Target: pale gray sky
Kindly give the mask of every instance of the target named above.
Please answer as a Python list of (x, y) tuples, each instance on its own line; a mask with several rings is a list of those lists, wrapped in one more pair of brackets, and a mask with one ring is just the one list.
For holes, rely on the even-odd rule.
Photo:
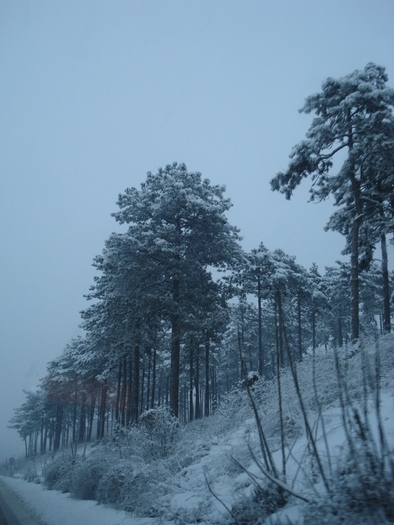
[(263, 241), (269, 249), (281, 248), (309, 268), (314, 261), (322, 269), (338, 260), (344, 242), (339, 235), (322, 231), (332, 209), (331, 203), (307, 204), (307, 181), (290, 202), (270, 190), (269, 179), (287, 166), (290, 149), (303, 138), (311, 118), (297, 113), (307, 96), (319, 90), (324, 78), (343, 76), (373, 61), (386, 67), (391, 82), (394, 86), (394, 0), (385, 0), (51, 0), (0, 0), (0, 173), (1, 180), (0, 331), (0, 460), (23, 450), (16, 433), (6, 428), (14, 409), (24, 401), (22, 389), (34, 389), (45, 372), (46, 363), (60, 354), (70, 339), (78, 334), (79, 311), (87, 306), (84, 295), (93, 281), (92, 258), (102, 250), (105, 238), (119, 227), (109, 215), (116, 210), (117, 195), (129, 186), (139, 186), (149, 172), (176, 160), (201, 173), (215, 184), (225, 184), (233, 205), (229, 220), (241, 229), (247, 251)]

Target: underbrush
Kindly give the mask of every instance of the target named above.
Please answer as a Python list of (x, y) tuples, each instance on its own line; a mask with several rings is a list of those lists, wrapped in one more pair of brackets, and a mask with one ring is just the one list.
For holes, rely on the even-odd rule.
[(44, 481), (46, 486), (49, 490), (58, 490), (62, 492), (70, 492), (72, 484), (72, 477), (75, 465), (75, 459), (69, 453), (62, 453), (56, 455), (53, 459), (46, 464), (43, 470)]
[(348, 451), (344, 460), (338, 465), (332, 485), (332, 492), (317, 498), (306, 507), (304, 517), (304, 525), (324, 524), (337, 525), (346, 523), (348, 525), (382, 525), (394, 523), (394, 479), (393, 472), (383, 470), (379, 453), (368, 446), (359, 449), (356, 453)]
[(59, 452), (45, 466), (43, 470), (44, 482), (47, 488), (71, 493), (77, 499), (95, 499), (100, 503), (109, 504), (117, 508), (147, 516), (157, 516), (160, 512), (160, 498), (167, 494), (171, 488), (168, 479), (171, 472), (171, 463), (168, 458), (179, 440), (181, 429), (177, 421), (165, 407), (155, 410), (150, 410), (142, 416), (140, 425), (129, 429), (119, 428), (111, 436), (107, 436), (100, 444), (90, 448), (86, 455), (71, 454), (66, 451)]
[[(322, 359), (313, 360), (309, 369), (309, 390), (306, 365), (307, 359), (301, 364), (292, 362), (289, 351), (290, 371), (280, 376), (281, 388), (277, 393), (282, 396), (282, 407), (287, 407), (278, 413), (279, 425), (279, 442), (275, 444), (269, 441), (274, 417), (267, 426), (263, 418), (266, 413), (256, 408), (259, 393), (248, 391), (251, 403), (255, 410), (259, 446), (257, 451), (249, 447), (254, 469), (242, 467), (256, 488), (254, 495), (272, 483), (285, 492), (292, 503), (298, 500), (301, 516), (292, 521), (286, 513), (278, 509), (265, 521), (264, 510), (259, 510), (254, 496), (245, 498), (246, 505), (230, 508), (234, 523), (257, 525), (264, 524), (297, 523), (301, 525), (338, 524), (381, 525), (394, 523), (394, 454), (386, 428), (387, 416), (392, 397), (386, 395), (385, 418), (382, 412), (382, 383), (385, 388), (393, 386), (394, 345), (392, 336), (386, 336), (374, 349), (372, 344), (367, 347), (362, 343), (348, 352), (346, 348)], [(285, 409), (296, 413), (304, 429), (305, 445), (296, 453), (292, 453), (292, 443), (286, 428)], [(331, 388), (333, 377), (336, 381), (335, 388)]]

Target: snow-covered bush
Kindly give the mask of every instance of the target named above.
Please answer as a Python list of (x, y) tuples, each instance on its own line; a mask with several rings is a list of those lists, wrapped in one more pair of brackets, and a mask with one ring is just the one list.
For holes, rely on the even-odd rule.
[(29, 458), (26, 462), (26, 463), (22, 471), (23, 479), (24, 479), (29, 482), (31, 482), (40, 483), (40, 479), (38, 470), (36, 462), (34, 458)]
[(338, 467), (332, 489), (332, 494), (321, 497), (305, 508), (304, 525), (326, 524), (334, 525), (346, 523), (346, 525), (368, 525), (377, 524), (382, 525), (394, 523), (394, 482), (393, 473), (382, 471), (382, 463), (377, 450), (373, 451), (370, 446), (357, 447), (356, 454), (348, 452), (344, 462)]
[(163, 463), (159, 462), (152, 464), (142, 464), (134, 465), (131, 459), (122, 459), (108, 469), (100, 479), (96, 493), (97, 501), (100, 503), (109, 504), (127, 511), (135, 513), (141, 516), (157, 516), (162, 512), (159, 502), (159, 498), (169, 491), (169, 485), (167, 477), (168, 471)]
[(125, 486), (127, 478), (132, 476), (131, 470), (129, 466), (123, 462), (110, 467), (102, 476), (99, 481), (96, 493), (97, 501), (100, 503), (110, 504), (119, 507), (124, 500), (126, 491)]
[(47, 463), (43, 470), (44, 482), (48, 489), (53, 490), (58, 490), (62, 492), (70, 492), (72, 483), (72, 476), (75, 463), (75, 458), (66, 453), (58, 453), (53, 459)]
[(256, 525), (262, 523), (264, 519), (273, 514), (287, 503), (287, 494), (271, 483), (268, 483), (266, 487), (257, 487), (250, 496), (243, 498), (232, 506), (231, 512), (234, 519), (237, 523), (242, 523), (242, 525)]
[(86, 500), (95, 499), (99, 484), (102, 478), (109, 467), (109, 459), (100, 454), (93, 454), (86, 459), (82, 459), (75, 464), (72, 475), (71, 491), (72, 495), (79, 499)]
[(171, 483), (169, 473), (164, 463), (160, 461), (155, 463), (144, 466), (144, 468), (135, 469), (132, 476), (128, 478), (124, 488), (126, 489), (123, 507), (126, 510), (140, 516), (157, 517), (163, 514), (165, 506), (163, 503), (163, 497), (171, 491)]
[(147, 460), (153, 460), (167, 457), (173, 448), (175, 440), (179, 433), (181, 428), (178, 419), (172, 415), (168, 407), (163, 406), (158, 408), (148, 410), (142, 414), (139, 421), (140, 427), (143, 433), (144, 457)]

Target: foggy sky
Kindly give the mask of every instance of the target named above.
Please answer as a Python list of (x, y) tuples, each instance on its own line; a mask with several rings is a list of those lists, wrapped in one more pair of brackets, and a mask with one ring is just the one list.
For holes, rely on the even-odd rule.
[(185, 163), (190, 171), (199, 171), (214, 184), (225, 184), (233, 206), (229, 214), (230, 222), (240, 228), (246, 251), (263, 242), (270, 249), (282, 248), (308, 269), (316, 261), (321, 271), (341, 257), (344, 241), (338, 234), (322, 230), (333, 210), (332, 203), (308, 204), (308, 180), (298, 188), (292, 201), (270, 191), (269, 180), (287, 166), (291, 148), (303, 139), (312, 117), (297, 113), (307, 96), (320, 90), (323, 79), (346, 75), (372, 61), (386, 67), (390, 85), (394, 86), (394, 2), (390, 0), (134, 0), (27, 1), (0, 0), (0, 200), (2, 219), (0, 226), (1, 253), (0, 324), (0, 461), (24, 450), (16, 432), (6, 429), (14, 409), (24, 401), (22, 389), (34, 390), (44, 373), (47, 362), (59, 356), (68, 342), (79, 333), (80, 311), (88, 305), (84, 297), (93, 281), (92, 258), (100, 252), (109, 233), (120, 230), (110, 214), (116, 210), (116, 197), (128, 187), (141, 185), (147, 173), (174, 161)]

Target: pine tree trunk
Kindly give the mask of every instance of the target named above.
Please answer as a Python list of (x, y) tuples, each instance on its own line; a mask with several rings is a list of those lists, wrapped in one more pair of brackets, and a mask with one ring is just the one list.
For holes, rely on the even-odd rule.
[(189, 421), (193, 421), (194, 419), (194, 404), (193, 400), (194, 386), (193, 384), (194, 380), (194, 365), (193, 361), (194, 349), (194, 344), (192, 341), (190, 347), (189, 365), (190, 371), (189, 369), (190, 374), (189, 381)]
[(168, 374), (166, 377), (166, 381), (165, 398), (165, 405), (168, 406), (169, 406), (169, 400), (170, 382), (170, 377)]
[(80, 409), (79, 424), (78, 443), (83, 443), (85, 439), (86, 427), (86, 394), (84, 391), (82, 394), (81, 406)]
[(258, 363), (258, 368), (259, 376), (262, 377), (264, 372), (264, 355), (262, 335), (262, 309), (261, 286), (261, 277), (262, 276), (258, 275), (258, 295), (257, 293), (258, 301), (258, 356), (259, 354)]
[(131, 422), (135, 424), (138, 423), (139, 396), (139, 390), (140, 386), (139, 382), (140, 374), (140, 348), (138, 340), (134, 346), (134, 350), (133, 361), (134, 361), (133, 368), (132, 394), (131, 401)]
[[(277, 354), (277, 358), (279, 361), (279, 366), (283, 367), (285, 363), (284, 362), (284, 351), (283, 332), (283, 328), (282, 309), (279, 309), (280, 293), (277, 289), (275, 296), (275, 324), (276, 338)], [(275, 374), (275, 368), (274, 371)]]
[(121, 424), (124, 428), (126, 424), (126, 410), (127, 388), (127, 359), (124, 355), (123, 360), (122, 387), (121, 400)]
[(56, 421), (55, 426), (54, 447), (54, 452), (58, 451), (60, 447), (60, 443), (62, 430), (63, 420), (63, 411), (62, 407), (58, 402), (56, 409)]
[(173, 284), (173, 298), (175, 309), (171, 323), (172, 334), (171, 335), (171, 353), (170, 376), (170, 408), (174, 416), (178, 418), (179, 412), (179, 387), (180, 365), (180, 346), (181, 338), (180, 336), (181, 326), (179, 310), (180, 294), (180, 283), (178, 278), (175, 278)]
[(197, 346), (196, 351), (196, 363), (195, 384), (195, 419), (199, 419), (201, 415), (200, 412), (200, 390), (199, 386), (200, 378), (199, 355), (199, 349)]
[(205, 417), (208, 417), (210, 413), (210, 405), (209, 407), (210, 399), (210, 342), (208, 336), (205, 343), (205, 400), (204, 413)]
[(301, 362), (302, 358), (302, 328), (301, 307), (301, 292), (302, 291), (298, 290), (297, 299), (297, 308), (298, 328), (298, 347), (299, 359)]
[(343, 334), (342, 315), (342, 309), (340, 306), (338, 321), (338, 346), (341, 347), (343, 346)]
[(162, 404), (162, 390), (163, 378), (163, 374), (161, 371), (159, 376), (158, 391), (158, 406), (159, 408)]
[(42, 454), (45, 454), (47, 450), (48, 432), (48, 427), (49, 426), (45, 425), (43, 441), (43, 445)]
[(141, 391), (140, 398), (140, 413), (144, 412), (143, 411), (144, 403), (144, 393), (145, 375), (145, 367), (142, 368), (141, 388), (140, 393)]
[(247, 375), (246, 366), (243, 354), (243, 341), (242, 332), (238, 326), (237, 330), (238, 348), (239, 359), (240, 365), (241, 375), (241, 379), (246, 381)]
[(151, 380), (151, 365), (152, 357), (151, 348), (149, 347), (147, 348), (148, 354), (148, 367), (147, 386), (146, 405), (146, 411), (150, 410), (149, 409), (150, 386)]
[(72, 443), (75, 444), (77, 440), (77, 410), (78, 390), (78, 383), (76, 377), (75, 379), (74, 400), (73, 404), (73, 408), (72, 429)]
[(362, 221), (363, 211), (361, 199), (360, 182), (361, 176), (357, 179), (354, 161), (351, 157), (353, 148), (353, 132), (351, 124), (351, 118), (348, 114), (349, 127), (348, 146), (350, 159), (349, 168), (349, 176), (351, 183), (353, 194), (355, 210), (355, 215), (353, 219), (351, 234), (351, 309), (352, 331), (352, 341), (357, 341), (359, 338), (359, 232)]
[(90, 443), (91, 440), (93, 427), (94, 416), (95, 412), (96, 398), (96, 394), (92, 393), (89, 416), (89, 422), (87, 439)]
[(314, 307), (313, 306), (312, 317), (312, 346), (313, 352), (316, 348), (316, 311)]
[(120, 419), (119, 415), (120, 413), (120, 404), (121, 386), (122, 366), (122, 361), (123, 360), (119, 359), (118, 373), (117, 382), (117, 394), (116, 399), (115, 416), (116, 422), (119, 423)]
[(105, 429), (106, 404), (107, 392), (107, 388), (106, 383), (105, 383), (101, 390), (100, 414), (99, 417), (99, 424), (98, 439), (102, 439), (104, 437)]
[(154, 407), (155, 398), (156, 382), (156, 349), (155, 347), (153, 351), (152, 380), (152, 384), (151, 401), (150, 408), (153, 409)]
[(352, 330), (352, 341), (357, 341), (359, 338), (359, 230), (361, 221), (362, 220), (356, 217), (353, 222), (352, 232), (351, 255), (351, 308)]
[(129, 356), (128, 376), (127, 397), (126, 423), (129, 426), (132, 420), (132, 396), (133, 374), (133, 365), (132, 356)]
[(382, 266), (383, 292), (383, 329), (384, 333), (391, 333), (390, 305), (390, 294), (389, 283), (388, 262), (387, 247), (386, 240), (386, 236), (384, 233), (381, 237)]

